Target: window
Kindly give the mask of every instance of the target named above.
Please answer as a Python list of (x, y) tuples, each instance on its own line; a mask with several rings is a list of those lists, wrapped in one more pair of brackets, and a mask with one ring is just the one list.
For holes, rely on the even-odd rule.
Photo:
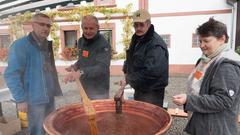
[(192, 47), (199, 47), (200, 46), (199, 37), (197, 34), (192, 34)]
[(170, 48), (170, 42), (171, 44), (170, 40), (171, 42), (170, 35), (171, 34), (162, 34), (160, 35), (167, 45), (168, 48)]
[(97, 6), (116, 6), (116, 4), (115, 0), (94, 0), (94, 5)]
[(60, 26), (60, 36), (61, 42), (60, 42), (61, 47), (59, 53), (60, 51), (60, 58), (62, 58), (66, 60), (75, 60), (77, 57), (77, 40), (79, 39), (80, 35), (80, 25), (67, 25), (65, 26)]
[(74, 44), (75, 46), (78, 39), (80, 36), (80, 26), (78, 25), (68, 25), (66, 26), (60, 26), (60, 32), (61, 46), (61, 50), (63, 50), (65, 48), (71, 48), (75, 47)]
[(112, 52), (115, 53), (116, 53), (116, 38), (115, 38), (116, 36), (115, 23), (102, 23), (104, 24), (100, 24), (100, 34), (102, 34), (106, 39), (108, 41), (112, 48)]
[(64, 31), (65, 45), (66, 48), (72, 48), (76, 47), (77, 43), (77, 30), (67, 30), (69, 31)]
[(10, 39), (10, 35), (0, 35), (0, 48), (9, 48), (9, 47), (11, 43)]
[(101, 33), (108, 42), (112, 47), (112, 30), (100, 30), (100, 35)]

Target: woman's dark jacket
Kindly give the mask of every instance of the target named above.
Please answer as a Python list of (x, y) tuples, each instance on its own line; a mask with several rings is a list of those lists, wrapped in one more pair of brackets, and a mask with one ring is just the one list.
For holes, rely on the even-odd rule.
[(238, 133), (237, 128), (238, 130), (238, 125), (237, 121), (240, 103), (240, 71), (240, 63), (226, 58), (221, 58), (218, 62), (214, 61), (209, 67), (206, 72), (201, 86), (199, 95), (187, 95), (187, 101), (184, 107), (185, 111), (192, 111), (193, 114), (186, 127), (185, 131), (193, 135), (237, 135)]

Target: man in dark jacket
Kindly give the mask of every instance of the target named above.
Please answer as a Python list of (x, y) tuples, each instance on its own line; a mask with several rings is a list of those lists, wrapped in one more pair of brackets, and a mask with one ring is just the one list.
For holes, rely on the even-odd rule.
[(70, 66), (71, 67), (66, 68), (67, 71), (71, 71), (71, 73), (65, 77), (65, 82), (72, 81), (76, 79), (74, 78), (80, 78), (80, 80), (84, 89), (85, 89), (86, 93), (90, 99), (104, 99), (109, 98), (109, 89), (110, 71), (109, 69), (111, 57), (111, 48), (109, 44), (106, 40), (99, 32), (99, 25), (98, 21), (96, 17), (91, 15), (86, 15), (88, 16), (83, 17), (81, 26), (83, 31), (83, 36), (79, 39), (78, 44), (79, 53), (78, 60), (75, 64)]
[(123, 71), (125, 75), (125, 80), (121, 81), (119, 84), (124, 85), (128, 84), (135, 89), (134, 98), (136, 100), (142, 101), (150, 103), (157, 105), (161, 107), (163, 106), (164, 94), (165, 88), (168, 84), (168, 53), (167, 46), (161, 37), (154, 31), (154, 27), (151, 23), (150, 19), (150, 15), (147, 10), (140, 9), (133, 14), (133, 18), (135, 33), (132, 37), (131, 43), (129, 48), (126, 53), (126, 61), (124, 62)]

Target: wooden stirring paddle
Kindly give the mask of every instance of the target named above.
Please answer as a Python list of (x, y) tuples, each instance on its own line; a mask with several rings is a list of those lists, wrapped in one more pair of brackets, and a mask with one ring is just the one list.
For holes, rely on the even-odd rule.
[(94, 109), (92, 104), (90, 100), (84, 90), (79, 79), (76, 79), (76, 84), (77, 82), (78, 87), (80, 90), (80, 94), (82, 101), (85, 112), (87, 114), (89, 127), (90, 127), (90, 133), (91, 131), (90, 135), (98, 135), (98, 133), (96, 121), (96, 114), (95, 109)]

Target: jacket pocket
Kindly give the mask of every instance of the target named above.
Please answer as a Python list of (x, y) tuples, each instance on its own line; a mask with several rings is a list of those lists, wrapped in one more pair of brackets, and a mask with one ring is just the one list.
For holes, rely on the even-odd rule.
[(144, 67), (144, 57), (140, 55), (134, 55), (133, 60), (134, 58), (133, 63), (133, 65), (138, 68), (140, 68)]

